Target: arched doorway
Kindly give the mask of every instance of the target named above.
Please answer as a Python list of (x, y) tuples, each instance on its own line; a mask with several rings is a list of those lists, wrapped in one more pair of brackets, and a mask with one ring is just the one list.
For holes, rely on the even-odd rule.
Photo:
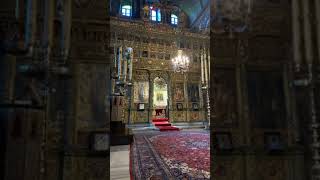
[(156, 77), (153, 82), (154, 83), (153, 86), (153, 107), (154, 111), (152, 113), (153, 118), (164, 118), (168, 117), (168, 86), (166, 81), (165, 80), (165, 79), (158, 77)]

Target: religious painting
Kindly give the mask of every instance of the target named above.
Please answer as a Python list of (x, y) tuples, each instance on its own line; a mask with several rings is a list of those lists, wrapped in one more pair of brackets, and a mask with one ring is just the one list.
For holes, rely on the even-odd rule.
[(93, 132), (91, 135), (91, 149), (96, 152), (107, 152), (109, 150), (110, 144), (110, 138), (108, 133), (100, 132)]
[(188, 93), (189, 101), (194, 102), (198, 102), (200, 100), (199, 95), (199, 85), (197, 84), (188, 84)]
[(138, 109), (139, 111), (143, 111), (145, 108), (145, 104), (143, 103), (139, 103), (138, 105)]
[(166, 54), (165, 56), (165, 60), (170, 60), (170, 54)]
[(249, 71), (247, 74), (248, 84), (247, 82), (248, 90), (248, 94), (250, 118), (252, 123), (254, 127), (259, 128), (266, 128), (270, 129), (283, 128), (285, 127), (286, 113), (284, 92), (282, 76), (282, 72), (264, 71)]
[(156, 53), (155, 52), (151, 52), (150, 54), (150, 58), (155, 59), (156, 57)]
[(182, 103), (178, 103), (176, 104), (177, 108), (178, 111), (182, 111), (183, 109), (183, 104)]
[(192, 108), (194, 111), (198, 111), (199, 109), (199, 104), (198, 103), (194, 103), (192, 104)]
[(148, 57), (148, 51), (143, 51), (142, 53), (142, 57), (146, 57), (144, 58)]
[(157, 93), (156, 95), (157, 101), (163, 101), (164, 100), (163, 95), (162, 93)]
[(190, 115), (190, 119), (193, 121), (198, 121), (199, 119), (199, 112), (191, 112)]
[(237, 126), (237, 110), (236, 87), (236, 77), (234, 69), (221, 68), (217, 69), (216, 68), (213, 79), (211, 86), (212, 91), (211, 100), (209, 101), (213, 102), (213, 107), (214, 105), (213, 112), (214, 116), (212, 116), (212, 121), (215, 122), (217, 127), (228, 127)]
[(163, 53), (159, 53), (158, 55), (158, 59), (164, 59), (164, 54)]
[(175, 101), (184, 101), (184, 91), (183, 84), (176, 84), (175, 88), (174, 97)]
[(143, 81), (145, 82), (135, 82), (134, 85), (134, 103), (147, 103), (149, 99), (149, 85), (148, 81)]

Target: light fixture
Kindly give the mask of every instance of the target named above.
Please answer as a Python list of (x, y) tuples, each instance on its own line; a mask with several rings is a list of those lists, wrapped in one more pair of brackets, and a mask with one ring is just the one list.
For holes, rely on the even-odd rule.
[(190, 63), (189, 57), (188, 57), (184, 55), (183, 56), (183, 52), (182, 50), (178, 50), (177, 54), (178, 55), (171, 60), (172, 61), (173, 69), (175, 72), (179, 72), (184, 73), (188, 71)]

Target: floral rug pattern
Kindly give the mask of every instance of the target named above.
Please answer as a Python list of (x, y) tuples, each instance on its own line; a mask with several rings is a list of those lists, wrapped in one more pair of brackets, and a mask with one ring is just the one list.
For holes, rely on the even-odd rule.
[(168, 180), (201, 180), (210, 179), (210, 137), (209, 133), (200, 131), (201, 132), (162, 132), (143, 134), (136, 134), (134, 138), (134, 142), (131, 148), (130, 159), (131, 157), (131, 177), (135, 180)]

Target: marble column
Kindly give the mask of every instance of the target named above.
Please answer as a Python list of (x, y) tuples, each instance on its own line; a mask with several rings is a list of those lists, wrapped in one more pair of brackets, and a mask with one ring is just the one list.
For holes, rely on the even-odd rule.
[(292, 0), (292, 20), (293, 38), (293, 45), (294, 61), (296, 68), (296, 69), (300, 69), (301, 59), (301, 49), (300, 47), (301, 43), (300, 36), (301, 32), (300, 25), (300, 21), (299, 4), (299, 0)]

